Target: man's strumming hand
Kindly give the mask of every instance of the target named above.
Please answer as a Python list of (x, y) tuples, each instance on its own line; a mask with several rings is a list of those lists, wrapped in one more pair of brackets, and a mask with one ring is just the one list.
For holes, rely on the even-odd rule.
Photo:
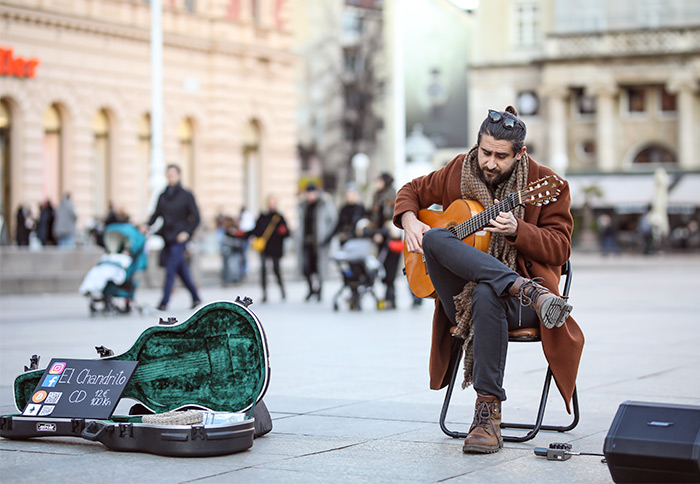
[(409, 252), (421, 254), (423, 253), (422, 246), (423, 235), (432, 227), (420, 221), (414, 212), (405, 212), (401, 217), (401, 223), (405, 233), (405, 237), (404, 241)]

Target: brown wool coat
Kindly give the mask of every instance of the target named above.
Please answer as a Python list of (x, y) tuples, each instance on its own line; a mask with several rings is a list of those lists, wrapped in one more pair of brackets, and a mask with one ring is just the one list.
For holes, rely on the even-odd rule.
[[(558, 294), (558, 287), (562, 265), (570, 258), (573, 221), (570, 212), (570, 193), (568, 183), (564, 183), (557, 201), (541, 207), (526, 205), (523, 219), (519, 220), (517, 238), (510, 243), (518, 249), (517, 272), (525, 278), (542, 277), (546, 287)], [(462, 164), (465, 154), (460, 154), (444, 167), (425, 176), (417, 178), (403, 186), (397, 194), (394, 216), (394, 224), (401, 229), (401, 215), (407, 211), (417, 212), (434, 204), (441, 204), (445, 209), (454, 201), (461, 198), (460, 188)], [(573, 318), (569, 317), (563, 326), (549, 330), (541, 325), (542, 345), (545, 356), (551, 367), (556, 384), (564, 400), (569, 413), (584, 341), (583, 333)], [(449, 331), (451, 325), (441, 306), (440, 301), (436, 299), (433, 323), (429, 370), (431, 389), (440, 389), (448, 384), (451, 368), (451, 358), (452, 338)], [(540, 165), (529, 157), (529, 182), (555, 173), (550, 169)]]

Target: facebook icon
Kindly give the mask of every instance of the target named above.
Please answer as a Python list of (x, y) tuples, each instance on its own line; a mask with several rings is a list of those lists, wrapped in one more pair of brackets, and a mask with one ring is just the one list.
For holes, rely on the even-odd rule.
[(47, 376), (41, 386), (44, 387), (54, 387), (57, 383), (59, 379), (60, 375), (47, 375)]

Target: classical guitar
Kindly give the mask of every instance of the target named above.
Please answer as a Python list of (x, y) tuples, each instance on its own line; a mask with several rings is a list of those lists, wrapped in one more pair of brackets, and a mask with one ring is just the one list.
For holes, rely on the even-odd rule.
[[(484, 252), (488, 250), (490, 239), (490, 232), (481, 230), (488, 225), (490, 220), (496, 218), (500, 212), (508, 212), (521, 205), (544, 205), (555, 201), (560, 192), (562, 181), (554, 174), (532, 182), (521, 191), (508, 194), (505, 199), (485, 210), (479, 202), (472, 200), (456, 200), (444, 211), (436, 211), (427, 209), (418, 211), (418, 219), (432, 228), (442, 227), (449, 230), (466, 243)], [(435, 297), (435, 290), (426, 268), (424, 256), (420, 254), (408, 252), (404, 243), (404, 251), (405, 271), (410, 288), (415, 295), (420, 298)]]

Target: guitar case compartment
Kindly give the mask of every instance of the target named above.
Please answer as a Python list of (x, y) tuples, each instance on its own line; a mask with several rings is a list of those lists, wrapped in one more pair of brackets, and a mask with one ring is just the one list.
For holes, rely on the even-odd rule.
[[(248, 307), (250, 300), (220, 301), (205, 305), (181, 324), (149, 326), (138, 338), (129, 350), (120, 355), (103, 358), (139, 362), (121, 397), (141, 402), (131, 409), (141, 408), (140, 415), (113, 415), (111, 419), (31, 417), (19, 415), (0, 416), (0, 436), (11, 439), (66, 436), (77, 437), (100, 442), (111, 450), (145, 452), (169, 456), (209, 456), (230, 454), (248, 449), (253, 445), (254, 438), (271, 431), (271, 419), (262, 399), (268, 387), (270, 374), (268, 349), (264, 330), (258, 318)], [(212, 425), (199, 423), (190, 425), (170, 425), (146, 423), (148, 416), (191, 409), (236, 414), (235, 422)], [(45, 370), (32, 370), (19, 375), (14, 382), (15, 403), (20, 412), (30, 400)]]

